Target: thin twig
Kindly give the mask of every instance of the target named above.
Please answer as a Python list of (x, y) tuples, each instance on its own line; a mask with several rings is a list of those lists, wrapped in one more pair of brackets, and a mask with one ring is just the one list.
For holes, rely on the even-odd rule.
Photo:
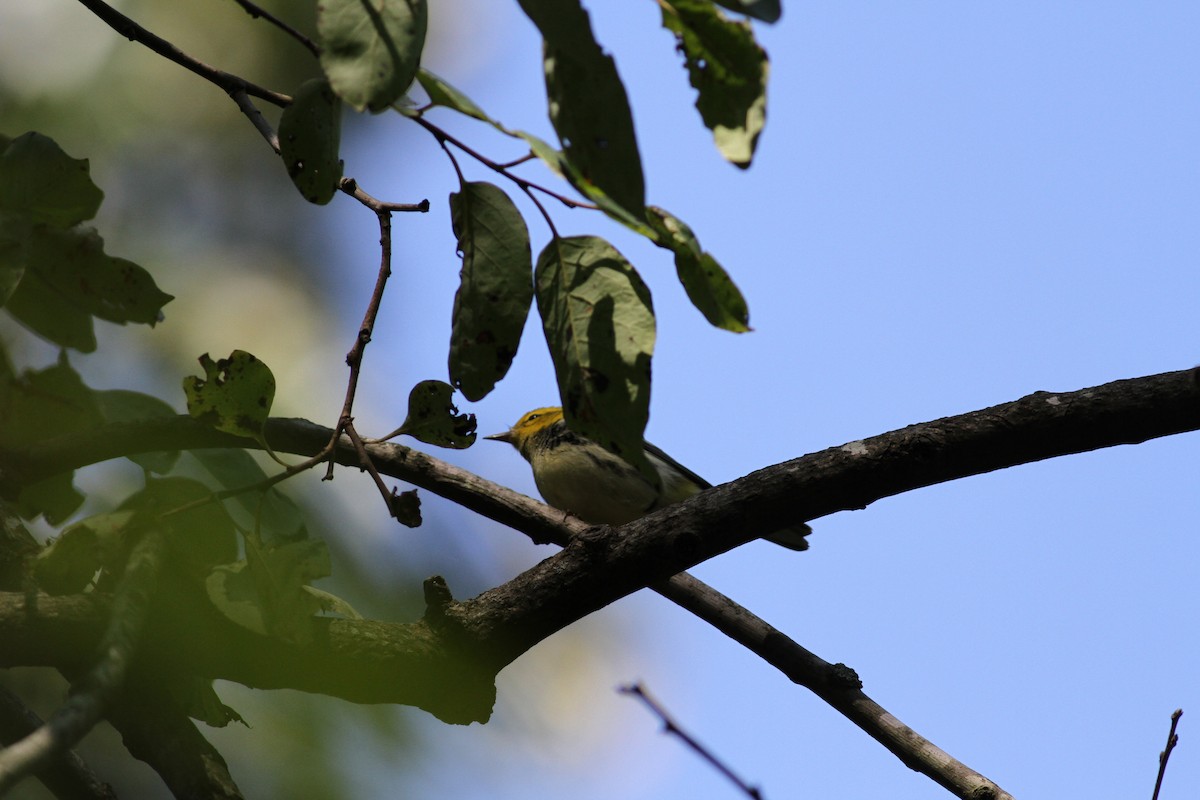
[(418, 527), (421, 523), (418, 503), (415, 498), (415, 490), (399, 494), (394, 490), (389, 490), (380, 473), (367, 451), (363, 440), (356, 430), (352, 420), (347, 420), (342, 427), (346, 435), (351, 441), (358, 456), (360, 466), (368, 472), (380, 493), (392, 517), (408, 527)]
[(687, 745), (739, 788), (745, 794), (754, 800), (762, 800), (763, 796), (760, 789), (748, 784), (738, 776), (724, 763), (683, 729), (666, 711), (661, 705), (648, 694), (640, 683), (619, 687), (619, 692), (637, 697), (645, 705), (660, 719), (663, 725), (664, 733), (676, 735)]
[(1171, 716), (1171, 721), (1166, 746), (1159, 756), (1159, 764), (1152, 800), (1158, 800), (1159, 794), (1164, 777), (1168, 760), (1179, 739), (1176, 731), (1179, 720), (1183, 713), (1182, 709), (1176, 709)]
[(384, 211), (393, 212), (409, 212), (428, 213), (430, 206), (430, 202), (426, 199), (414, 204), (397, 203), (380, 200), (363, 191), (354, 178), (342, 178), (338, 188), (344, 193), (354, 198), (377, 213)]
[(290, 97), (257, 85), (245, 79), (206, 64), (187, 54), (166, 40), (151, 32), (113, 8), (101, 0), (78, 0), (82, 4), (118, 33), (131, 41), (137, 41), (151, 50), (202, 77), (220, 87), (230, 94), (240, 90), (284, 108), (292, 103)]
[(511, 161), (499, 164), (497, 165), (502, 169), (507, 170), (528, 162), (537, 158), (531, 151), (522, 156)]
[(106, 707), (123, 682), (146, 619), (157, 584), (163, 549), (161, 535), (152, 531), (144, 536), (134, 548), (118, 585), (107, 629), (100, 643), (98, 661), (78, 685), (68, 701), (39, 729), (0, 752), (0, 796), (4, 795), (21, 778), (42, 768), (85, 736), (102, 717)]
[(316, 57), (320, 55), (320, 49), (311, 39), (277, 17), (248, 0), (233, 0), (239, 5), (253, 18), (261, 18), (274, 25), (308, 49), (312, 55)]
[(483, 155), (449, 133), (420, 116), (416, 115), (408, 117), (430, 132), (441, 144), (448, 142), (490, 169), (503, 175), (527, 191), (531, 189), (539, 191), (560, 202), (569, 208), (581, 208), (599, 211), (599, 206), (589, 203), (575, 200), (510, 172), (508, 167), (527, 161), (527, 156), (509, 164), (501, 164)]
[(245, 90), (239, 89), (231, 93), (231, 96), (242, 112), (251, 122), (272, 148), (277, 155), (281, 153), (280, 144), (277, 134), (263, 115), (249, 98)]
[[(380, 229), (380, 264), (375, 285), (354, 342), (345, 359), (350, 371), (342, 409), (328, 446), (332, 448), (345, 430), (352, 425), (352, 413), (365, 350), (370, 341), (388, 279), (391, 274), (392, 245), (391, 240), (391, 223), (392, 205), (377, 200), (359, 188), (353, 179), (343, 179), (339, 187), (342, 191), (355, 197), (375, 212)], [(333, 477), (335, 460), (330, 458), (325, 478), (330, 481)], [(372, 465), (371, 470), (386, 496), (390, 496)], [(428, 210), (428, 200), (409, 210)], [(362, 450), (363, 467), (370, 461)], [(394, 510), (389, 500), (389, 513)], [(357, 446), (361, 451), (361, 440)]]

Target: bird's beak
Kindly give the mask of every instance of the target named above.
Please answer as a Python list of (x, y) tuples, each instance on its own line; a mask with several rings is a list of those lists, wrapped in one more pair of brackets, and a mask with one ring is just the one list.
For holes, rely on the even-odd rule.
[(485, 439), (498, 441), (512, 444), (513, 440), (511, 431), (504, 431), (504, 432), (483, 437)]

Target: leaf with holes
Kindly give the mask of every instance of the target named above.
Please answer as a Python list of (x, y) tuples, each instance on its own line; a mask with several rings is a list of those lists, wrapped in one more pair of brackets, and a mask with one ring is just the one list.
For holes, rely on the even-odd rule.
[(189, 376), (184, 379), (183, 386), (187, 399), (188, 412), (192, 417), (221, 431), (253, 439), (267, 448), (263, 431), (273, 400), (275, 385), (273, 374), (265, 364), (248, 352), (235, 349), (228, 358), (214, 362), (206, 352), (198, 359), (205, 372), (205, 378)]
[(729, 20), (707, 0), (665, 0), (661, 4), (663, 25), (677, 36), (679, 50), (684, 54), (691, 84), (698, 92), (696, 106), (706, 126), (712, 131), (716, 145), (725, 158), (742, 169), (750, 165), (759, 136), (765, 124), (768, 63), (766, 53), (755, 40), (749, 23)]
[(428, 444), (455, 449), (463, 449), (471, 446), (476, 438), (476, 420), (474, 414), (460, 414), (451, 400), (454, 389), (447, 383), (435, 380), (427, 380), (419, 383), (412, 389), (409, 396), (408, 411), (405, 421), (391, 436), (406, 434)]
[(516, 354), (533, 298), (531, 249), (528, 230), (518, 209), (509, 197), (497, 186), (484, 182), (463, 183), (461, 191), (450, 195), (451, 219), (463, 262), (460, 285), (454, 299), (449, 357), (450, 382), (470, 401), (478, 401), (488, 394), (507, 372)]

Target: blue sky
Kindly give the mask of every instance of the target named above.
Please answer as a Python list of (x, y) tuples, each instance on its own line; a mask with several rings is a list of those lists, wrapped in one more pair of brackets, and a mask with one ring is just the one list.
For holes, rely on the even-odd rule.
[[(784, 19), (758, 32), (772, 59), (768, 125), (754, 166), (745, 174), (721, 162), (693, 108), (685, 74), (652, 4), (590, 4), (598, 37), (614, 54), (630, 92), (652, 201), (686, 219), (747, 294), (755, 333), (737, 336), (714, 330), (688, 304), (667, 256), (592, 214), (554, 210), (561, 231), (604, 234), (633, 261), (653, 291), (659, 327), (649, 439), (716, 483), (815, 450), (911, 424), (1004, 402), (1038, 390), (1063, 391), (1196, 365), (1200, 190), (1197, 159), (1200, 8), (1188, 3), (847, 3), (786, 4)], [(915, 492), (814, 522), (813, 550), (798, 556), (755, 542), (693, 571), (826, 659), (855, 667), (873, 698), (938, 745), (1019, 796), (1148, 796), (1172, 709), (1199, 710), (1200, 655), (1190, 622), (1200, 596), (1196, 433), (1032, 465)], [(640, 678), (689, 728), (769, 797), (945, 797), (830, 709), (712, 630), (645, 593), (604, 611), (514, 663), (501, 676), (501, 702), (491, 730), (422, 725), (448, 755), (419, 771), (419, 789), (459, 797), (737, 797), (736, 792), (613, 687)], [(346, 157), (349, 174), (368, 173), (382, 197), (433, 200), (432, 215), (401, 220), (400, 266), (374, 358), (391, 370), (366, 377), (362, 415), (391, 413), (383, 396), (444, 372), (444, 336), (457, 275), (444, 200), (454, 175), (432, 144), (411, 136), (388, 150), (404, 123), (372, 125)], [(548, 136), (535, 33), (513, 8), (479, 8), (477, 49), (433, 48), (426, 63), (508, 124)], [(523, 411), (554, 400), (554, 381), (539, 329), (531, 325), (510, 377), (474, 411), (484, 432), (503, 429)], [(484, 444), (453, 460), (533, 494), (529, 472), (514, 452)], [(1200, 780), (1186, 713), (1163, 797), (1180, 796)], [(573, 662), (570, 637), (604, 637), (622, 638)], [(553, 700), (521, 681), (543, 669), (558, 677)], [(476, 126), (454, 127), (501, 156), (514, 152)], [(505, 534), (471, 521), (463, 535), (496, 547)], [(370, 248), (369, 219), (342, 204), (363, 248)], [(532, 563), (547, 552), (517, 544), (512, 564)], [(535, 253), (549, 233), (530, 211)], [(454, 570), (431, 550), (430, 569)]]

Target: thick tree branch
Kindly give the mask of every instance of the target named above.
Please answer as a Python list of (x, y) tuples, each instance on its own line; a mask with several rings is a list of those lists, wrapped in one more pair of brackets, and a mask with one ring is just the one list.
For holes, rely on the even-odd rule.
[(107, 705), (122, 684), (141, 634), (157, 583), (162, 560), (162, 539), (157, 533), (149, 533), (134, 547), (118, 586), (100, 645), (98, 660), (74, 690), (67, 702), (40, 728), (0, 752), (0, 796), (27, 774), (37, 771), (71, 747), (99, 721)]
[(812, 454), (750, 474), (625, 525), (616, 533), (597, 527), (574, 539), (564, 550), (504, 584), (456, 607), (460, 623), (483, 641), (494, 635), (495, 656), (503, 665), (560, 627), (619, 598), (776, 529), (844, 510), (863, 508), (879, 499), (924, 486), (1058, 456), (1200, 429), (1200, 388), (1195, 371), (1184, 371), (1116, 382), (1071, 393), (1037, 393), (1010, 403), (922, 424)]
[[(1069, 394), (1040, 393), (990, 409), (927, 423), (818, 453), (764, 470), (624, 527), (618, 535), (604, 529), (587, 529), (575, 521), (558, 522), (543, 506), (416, 451), (394, 445), (375, 445), (371, 454), (383, 472), (412, 481), (544, 541), (559, 541), (570, 532), (578, 534), (565, 550), (509, 583), (466, 603), (441, 605), (420, 624), (401, 626), (321, 619), (323, 652), (297, 653), (297, 658), (279, 659), (277, 644), (243, 643), (237, 653), (268, 647), (272, 658), (271, 674), (256, 673), (244, 663), (217, 674), (255, 686), (288, 685), (368, 702), (412, 702), (446, 719), (483, 713), (489, 675), (555, 630), (641, 586), (650, 585), (690, 609), (710, 605), (706, 618), (832, 704), (910, 764), (961, 796), (1005, 796), (1002, 791), (925, 741), (860, 692), (853, 670), (826, 663), (725, 598), (708, 600), (684, 575), (659, 584), (663, 576), (783, 525), (868, 503), (908, 489), (1022, 463), (1200, 428), (1200, 392), (1194, 372), (1186, 371), (1124, 381)], [(109, 457), (158, 449), (253, 445), (181, 419), (135, 426), (116, 426), (51, 442), (28, 453), (10, 454), (6, 470), (32, 480)], [(329, 430), (300, 420), (273, 420), (267, 434), (276, 450), (308, 454), (328, 443)], [(410, 678), (418, 675), (436, 695), (448, 692), (464, 702), (447, 713), (445, 698), (434, 701), (415, 692), (378, 691), (379, 665), (394, 684), (400, 666)], [(473, 664), (470, 670), (444, 653), (448, 644)], [(354, 451), (343, 441), (336, 457), (354, 464)], [(349, 686), (329, 685), (349, 664)], [(430, 666), (450, 684), (438, 686), (427, 671)], [(280, 661), (293, 665), (289, 675), (279, 675)], [(461, 677), (472, 689), (450, 690)], [(0, 609), (0, 630), (13, 619)], [(457, 663), (458, 673), (444, 673), (443, 666)], [(310, 658), (326, 669), (299, 665)]]
[[(1200, 388), (1193, 370), (1116, 382), (1072, 393), (1037, 393), (1007, 404), (922, 424), (822, 451), (751, 474), (626, 525), (617, 533), (599, 527), (579, 535), (562, 551), (504, 585), (454, 607), (451, 616), (470, 642), (488, 643), (496, 670), (560, 628), (623, 596), (780, 527), (853, 508), (918, 487), (1056, 456), (1200, 429)], [(61, 438), (9, 457), (6, 473), (32, 481), (88, 463), (134, 452), (217, 446), (250, 446), (247, 441), (214, 433), (187, 419), (106, 428)], [(467, 472), (439, 465), (437, 460), (398, 445), (374, 445), (370, 453), (380, 471), (424, 487), (543, 540), (554, 540), (562, 532), (517, 509), (510, 492), (501, 492)], [(267, 436), (277, 450), (310, 455), (327, 444), (328, 429), (302, 422), (275, 420), (268, 427)], [(335, 457), (345, 464), (358, 458), (349, 444), (339, 444)]]
[[(455, 617), (473, 640), (492, 642), (497, 669), (561, 627), (617, 599), (775, 529), (842, 510), (862, 508), (876, 500), (927, 485), (1038, 460), (1200, 428), (1200, 388), (1192, 370), (1110, 383), (1072, 393), (1039, 393), (992, 408), (922, 424), (826, 450), (759, 471), (623, 526), (619, 534), (598, 527), (576, 537), (564, 550), (506, 584), (457, 607)], [(186, 419), (108, 427), (55, 440), (9, 457), (6, 474), (33, 481), (91, 462), (135, 452), (215, 446), (248, 446), (246, 441), (212, 432)], [(498, 520), (525, 529), (522, 515), (475, 477), (464, 471), (437, 467), (437, 460), (397, 445), (375, 445), (370, 454), (381, 471), (425, 487)], [(275, 449), (309, 455), (327, 445), (328, 429), (296, 421), (272, 421), (266, 432)], [(350, 446), (340, 444), (335, 455), (344, 464), (358, 458)], [(527, 532), (550, 539), (557, 533), (533, 522)]]
[[(65, 751), (51, 761), (35, 775), (58, 800), (115, 800), (116, 796), (111, 786), (100, 781), (82, 759), (73, 751)], [(0, 687), (0, 745), (7, 746), (28, 736), (43, 726), (43, 721), (23, 704), (20, 699), (5, 688)]]
[(130, 754), (146, 763), (156, 771), (177, 800), (192, 798), (211, 800), (240, 800), (242, 794), (233, 780), (224, 759), (182, 710), (147, 676), (140, 676), (111, 704), (106, 717), (122, 736), (123, 742)]

